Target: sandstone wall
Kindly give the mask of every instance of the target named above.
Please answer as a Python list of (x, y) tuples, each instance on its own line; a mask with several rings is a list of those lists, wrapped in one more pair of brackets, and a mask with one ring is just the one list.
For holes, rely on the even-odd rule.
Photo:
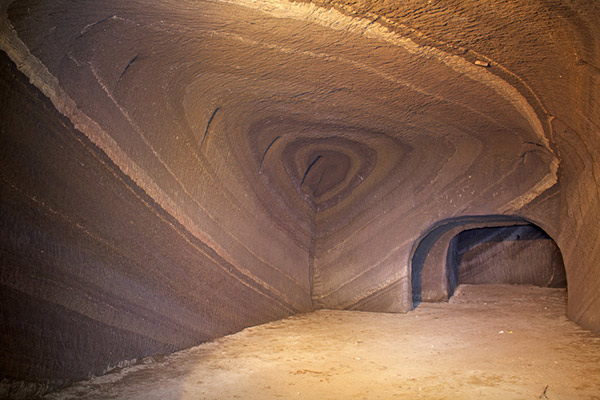
[[(11, 331), (4, 338), (12, 361), (2, 362), (3, 377), (56, 383), (97, 373), (119, 361), (183, 347), (251, 325), (320, 307), (399, 312), (412, 309), (411, 259), (421, 239), (442, 222), (465, 217), (516, 216), (539, 225), (557, 242), (565, 261), (569, 293), (569, 317), (591, 330), (600, 331), (600, 227), (599, 9), (594, 2), (509, 1), (479, 2), (275, 1), (57, 1), (9, 0), (1, 2), (2, 96), (2, 296), (11, 307), (1, 309)], [(57, 340), (42, 341), (45, 368), (28, 373), (32, 358), (18, 358), (35, 333), (47, 330)], [(115, 347), (94, 364), (77, 358), (84, 351), (97, 352), (95, 342)], [(67, 359), (57, 358), (57, 349), (66, 344)]]
[[(424, 235), (440, 220), (461, 215), (495, 214), (499, 212), (521, 216), (539, 225), (555, 239), (564, 256), (569, 290), (568, 317), (597, 332), (600, 328), (600, 260), (600, 247), (598, 243), (600, 215), (600, 158), (600, 102), (599, 98), (600, 60), (598, 39), (600, 35), (600, 11), (596, 2), (580, 1), (516, 1), (472, 2), (458, 1), (436, 2), (413, 0), (401, 3), (333, 0), (320, 0), (312, 2), (328, 9), (334, 9), (346, 15), (358, 16), (374, 21), (406, 38), (425, 46), (430, 46), (475, 62), (490, 63), (489, 71), (507, 82), (527, 99), (542, 124), (548, 147), (540, 147), (546, 140), (537, 141), (535, 146), (519, 150), (514, 139), (507, 139), (508, 148), (501, 157), (519, 156), (522, 161), (515, 169), (514, 175), (497, 186), (493, 193), (484, 194), (484, 206), (479, 199), (452, 198), (453, 205), (459, 202), (465, 206), (455, 212), (448, 203), (421, 219), (422, 223), (415, 223), (420, 217), (414, 211), (397, 223)], [(526, 160), (537, 152), (550, 153), (554, 158), (557, 180), (546, 181), (530, 176), (532, 169)], [(485, 149), (487, 162), (470, 169), (460, 177), (473, 176), (472, 171), (494, 171), (491, 154)], [(527, 185), (534, 188), (527, 195), (494, 204), (496, 193), (527, 192)], [(489, 172), (476, 185), (478, 192), (486, 185), (493, 186), (499, 179)], [(434, 201), (441, 193), (438, 188), (426, 201)], [(455, 180), (452, 185), (463, 187), (465, 181)], [(522, 140), (521, 146), (532, 145), (530, 140)], [(524, 184), (530, 177), (535, 184)], [(492, 135), (486, 135), (485, 142), (492, 139)], [(478, 95), (478, 100), (485, 100), (485, 96)]]
[[(240, 88), (222, 86), (213, 76), (229, 72), (200, 70), (207, 76), (201, 85), (193, 79), (199, 71), (172, 71), (173, 59), (184, 60), (193, 48), (178, 48), (148, 36), (154, 32), (122, 19), (96, 15), (82, 3), (56, 11), (62, 4), (52, 3), (38, 8), (24, 2), (7, 10), (12, 20), (3, 22), (2, 95), (2, 277), (2, 379), (32, 381), (41, 390), (102, 373), (122, 362), (188, 347), (244, 328), (311, 309), (308, 260), (310, 246), (308, 206), (293, 207), (282, 201), (258, 167), (261, 160), (245, 136), (253, 130), (239, 114), (254, 112), (238, 103)], [(180, 53), (164, 57), (162, 64), (152, 59), (154, 53), (173, 50)], [(38, 28), (52, 36), (48, 43), (38, 46)], [(28, 50), (37, 48), (42, 50), (33, 57)], [(258, 140), (252, 145), (267, 146)]]

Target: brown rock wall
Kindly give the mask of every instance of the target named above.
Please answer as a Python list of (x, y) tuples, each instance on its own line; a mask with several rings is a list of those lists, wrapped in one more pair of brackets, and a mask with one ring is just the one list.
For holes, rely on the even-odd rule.
[(281, 273), (270, 273), (265, 284), (239, 270), (170, 215), (114, 165), (111, 160), (53, 108), (52, 104), (20, 74), (12, 63), (2, 52), (1, 91), (1, 235), (1, 263), (0, 286), (2, 326), (0, 372), (2, 379), (33, 382), (28, 390), (44, 391), (71, 381), (103, 373), (122, 362), (188, 347), (255, 324), (284, 317), (308, 309), (308, 293), (296, 301), (293, 291), (282, 297), (277, 287), (290, 285), (290, 278)]
[[(5, 63), (3, 102), (3, 221), (6, 234), (3, 244), (7, 299), (48, 302), (67, 309), (94, 324), (138, 335), (118, 340), (134, 357), (189, 345), (242, 327), (317, 307), (403, 312), (412, 309), (411, 260), (419, 240), (443, 221), (472, 216), (517, 216), (536, 223), (555, 239), (563, 254), (569, 286), (569, 317), (595, 331), (600, 329), (599, 219), (600, 197), (600, 113), (598, 40), (600, 11), (594, 2), (497, 0), (493, 2), (279, 1), (41, 1), (3, 1), (0, 45), (24, 76)], [(46, 279), (44, 243), (53, 243), (54, 282)], [(80, 272), (85, 264), (111, 274)], [(29, 275), (15, 275), (22, 264), (33, 268)], [(84, 295), (89, 281), (103, 289)], [(61, 283), (73, 289), (54, 299)], [(110, 310), (138, 310), (132, 318)], [(50, 101), (25, 83), (27, 77)], [(19, 327), (18, 313), (6, 317)], [(19, 114), (29, 106), (31, 119)], [(23, 239), (37, 235), (39, 244)], [(114, 360), (130, 357), (119, 351)]]
[[(335, 0), (310, 2), (349, 15), (369, 19), (419, 43), (461, 56), (473, 62), (479, 60), (490, 63), (489, 70), (508, 82), (524, 96), (539, 116), (558, 166), (558, 184), (538, 191), (535, 197), (501, 206), (496, 210), (514, 213), (535, 221), (555, 238), (565, 257), (569, 286), (569, 317), (591, 329), (598, 331), (599, 306), (597, 293), (600, 287), (597, 270), (600, 257), (596, 240), (598, 236), (599, 162), (600, 99), (599, 92), (599, 10), (596, 2), (578, 1), (500, 1), (475, 3), (462, 1), (434, 2), (419, 0), (404, 2), (351, 1)], [(509, 191), (527, 179), (538, 179), (530, 175), (531, 167), (524, 162), (505, 183), (496, 188), (501, 192)], [(464, 212), (482, 213), (491, 200), (485, 197), (484, 205), (476, 198)], [(482, 183), (476, 185), (480, 190), (495, 179), (488, 174)], [(438, 216), (434, 213), (425, 218), (433, 223)], [(531, 156), (533, 147), (521, 154)], [(461, 187), (465, 182), (455, 181)], [(415, 230), (423, 232), (422, 226)]]

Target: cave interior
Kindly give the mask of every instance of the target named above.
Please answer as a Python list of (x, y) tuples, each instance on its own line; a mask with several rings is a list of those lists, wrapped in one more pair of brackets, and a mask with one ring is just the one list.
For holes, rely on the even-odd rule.
[(585, 330), (600, 334), (600, 10), (597, 2), (580, 0), (409, 1), (285, 0), (144, 1), (4, 0), (0, 2), (0, 332), (2, 393), (44, 393), (153, 355), (173, 353), (254, 326), (322, 309), (409, 314), (426, 302), (447, 302), (460, 284), (519, 284), (568, 289), (566, 316)]

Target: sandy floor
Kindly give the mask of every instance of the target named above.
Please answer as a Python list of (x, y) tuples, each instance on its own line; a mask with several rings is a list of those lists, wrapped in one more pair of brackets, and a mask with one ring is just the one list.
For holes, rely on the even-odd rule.
[(174, 354), (159, 361), (149, 360), (142, 364), (82, 383), (47, 397), (54, 399), (233, 399), (476, 399), (600, 399), (600, 338), (565, 319), (565, 290), (518, 286), (466, 286), (462, 285), (449, 303), (420, 305), (415, 311), (402, 315), (323, 310), (251, 328), (225, 338)]

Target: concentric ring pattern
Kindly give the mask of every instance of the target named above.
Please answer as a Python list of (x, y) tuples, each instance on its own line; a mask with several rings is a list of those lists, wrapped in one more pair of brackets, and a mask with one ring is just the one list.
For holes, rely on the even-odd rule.
[[(95, 5), (91, 3), (47, 3), (24, 13), (25, 5), (16, 4), (9, 16), (20, 38), (56, 79), (61, 90), (77, 104), (77, 110), (93, 120), (107, 137), (96, 140), (117, 165), (135, 165), (143, 174), (130, 169), (133, 180), (198, 237), (212, 244), (220, 254), (293, 308), (302, 308), (309, 290), (315, 303), (330, 307), (354, 307), (383, 290), (393, 290), (387, 302), (373, 307), (399, 311), (409, 309), (406, 269), (398, 264), (405, 259), (409, 240), (431, 215), (494, 210), (531, 191), (545, 176), (552, 176), (553, 157), (540, 122), (526, 100), (510, 85), (483, 68), (461, 58), (394, 36), (379, 26), (309, 6), (270, 3), (198, 2), (127, 5), (116, 1)], [(273, 273), (286, 277), (271, 285)], [(309, 263), (312, 267), (312, 283), (306, 278)], [(518, 188), (508, 183), (517, 178), (521, 182)], [(49, 40), (38, 32), (51, 32)]]

